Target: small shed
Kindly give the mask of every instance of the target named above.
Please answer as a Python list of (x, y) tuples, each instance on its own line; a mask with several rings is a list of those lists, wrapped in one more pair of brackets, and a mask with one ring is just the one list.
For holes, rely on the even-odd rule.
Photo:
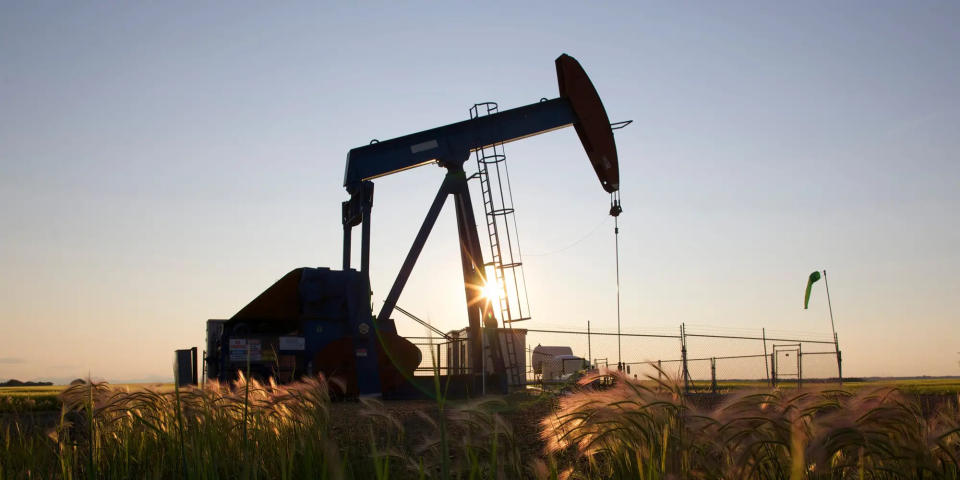
[(547, 346), (537, 345), (530, 356), (534, 374), (539, 376), (543, 380), (558, 380), (585, 367), (586, 363), (584, 359), (573, 354), (571, 346)]

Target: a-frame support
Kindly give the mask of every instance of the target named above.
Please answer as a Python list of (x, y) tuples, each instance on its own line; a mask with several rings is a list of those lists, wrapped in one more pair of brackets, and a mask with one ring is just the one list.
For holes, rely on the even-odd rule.
[[(505, 370), (498, 336), (496, 331), (498, 324), (489, 299), (483, 295), (485, 281), (484, 264), (466, 175), (461, 165), (453, 164), (448, 167), (448, 171), (434, 199), (377, 317), (377, 324), (381, 323), (390, 317), (443, 207), (449, 195), (453, 197), (457, 224), (469, 325), (470, 370), (474, 373), (483, 373), (485, 353), (482, 346), (488, 344), (493, 361), (493, 373), (503, 374)], [(369, 244), (369, 222), (365, 221), (362, 234), (364, 246)], [(344, 222), (344, 241), (349, 242), (349, 231), (353, 222)], [(364, 200), (364, 219), (369, 219), (369, 199)], [(344, 266), (348, 267), (349, 246), (344, 244)], [(488, 338), (480, 340), (484, 330)], [(368, 188), (372, 193), (372, 182)], [(486, 329), (481, 331), (481, 325)]]

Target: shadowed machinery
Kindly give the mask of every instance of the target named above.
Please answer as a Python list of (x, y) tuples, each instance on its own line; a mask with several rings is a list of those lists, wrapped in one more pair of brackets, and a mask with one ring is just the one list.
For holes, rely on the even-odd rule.
[[(507, 390), (506, 361), (516, 352), (504, 352), (497, 331), (500, 326), (489, 298), (483, 295), (484, 263), (464, 165), (473, 151), (490, 145), (508, 142), (573, 125), (603, 189), (611, 195), (611, 214), (619, 215), (619, 176), (617, 152), (610, 121), (592, 83), (576, 59), (564, 54), (555, 60), (560, 97), (351, 149), (347, 156), (344, 186), (350, 198), (342, 204), (343, 262), (340, 271), (327, 268), (298, 268), (286, 274), (228, 320), (208, 320), (205, 368), (208, 378), (229, 380), (248, 369), (253, 376), (275, 376), (280, 382), (320, 373), (334, 380), (344, 395), (379, 395), (402, 398), (418, 396), (432, 389), (433, 378), (412, 375), (423, 360), (419, 348), (398, 334), (392, 315), (403, 290), (439, 214), (448, 199), (454, 204), (459, 240), (468, 325), (467, 372), (443, 376), (452, 395), (479, 393), (483, 384), (488, 392)], [(375, 178), (434, 163), (446, 170), (433, 201), (379, 312), (372, 311), (369, 274), (370, 236)], [(352, 233), (355, 226), (360, 226), (360, 266), (352, 267)], [(486, 358), (493, 369), (484, 368)]]

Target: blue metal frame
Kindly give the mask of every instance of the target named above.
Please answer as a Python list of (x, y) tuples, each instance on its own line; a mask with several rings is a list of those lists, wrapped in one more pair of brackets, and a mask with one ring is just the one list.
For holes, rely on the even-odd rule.
[(577, 119), (567, 99), (557, 98), (508, 110), (492, 115), (464, 121), (352, 149), (347, 157), (344, 185), (351, 194), (356, 192), (362, 181), (372, 179), (430, 163), (459, 162), (465, 161), (472, 150), (498, 143), (506, 143), (571, 125)]

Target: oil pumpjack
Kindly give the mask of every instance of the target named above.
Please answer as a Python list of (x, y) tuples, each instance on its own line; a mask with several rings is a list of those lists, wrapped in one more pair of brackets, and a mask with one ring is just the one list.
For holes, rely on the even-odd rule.
[[(508, 142), (573, 125), (602, 186), (619, 209), (619, 176), (617, 152), (611, 125), (600, 98), (588, 76), (574, 58), (564, 54), (555, 60), (560, 97), (355, 148), (347, 156), (344, 186), (351, 197), (342, 204), (343, 244), (343, 270), (304, 267), (287, 273), (228, 320), (208, 320), (205, 365), (208, 379), (232, 380), (243, 370), (260, 377), (272, 376), (283, 382), (319, 372), (334, 380), (344, 395), (415, 396), (434, 380), (429, 377), (416, 377), (412, 374), (422, 360), (419, 348), (398, 334), (391, 315), (447, 197), (453, 198), (458, 231), (468, 320), (468, 373), (443, 376), (453, 395), (479, 393), (481, 382), (489, 392), (507, 390), (504, 361), (497, 335), (498, 322), (489, 299), (483, 295), (484, 265), (464, 164), (475, 150), (489, 145)], [(383, 305), (376, 315), (372, 312), (369, 273), (371, 216), (374, 196), (373, 179), (427, 164), (437, 164), (447, 172)], [(352, 229), (361, 226), (359, 271), (351, 266)], [(484, 344), (488, 345), (494, 371), (484, 371)]]

